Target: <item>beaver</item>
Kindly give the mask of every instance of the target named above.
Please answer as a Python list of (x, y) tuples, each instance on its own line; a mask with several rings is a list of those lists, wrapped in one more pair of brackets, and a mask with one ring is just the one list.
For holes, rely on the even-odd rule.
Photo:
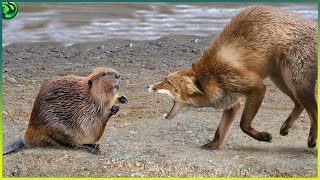
[(120, 74), (116, 71), (110, 68), (97, 67), (91, 74), (86, 77), (68, 76), (61, 77), (44, 82), (35, 100), (28, 126), (24, 135), (14, 142), (3, 149), (3, 154), (11, 153), (23, 148), (46, 147), (58, 147), (78, 148), (93, 153), (99, 153), (100, 149), (98, 144), (94, 144), (102, 137), (108, 119), (119, 111), (119, 106), (115, 105), (116, 101), (123, 104), (127, 102), (126, 96), (118, 96), (117, 91), (119, 90), (120, 78)]

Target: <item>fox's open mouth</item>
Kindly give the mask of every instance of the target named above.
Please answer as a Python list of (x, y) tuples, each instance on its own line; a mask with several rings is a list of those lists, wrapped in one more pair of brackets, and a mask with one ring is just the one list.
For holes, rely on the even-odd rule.
[[(184, 107), (188, 105), (185, 103), (180, 102), (176, 101), (173, 99), (173, 105), (170, 111), (165, 115), (165, 119), (171, 119)], [(154, 93), (154, 92), (162, 94), (166, 94), (173, 98), (173, 95), (171, 94), (169, 90), (163, 89), (158, 89), (156, 90), (152, 84), (149, 88), (148, 86), (148, 91)]]
[(167, 113), (167, 116), (166, 114), (165, 119), (171, 119), (176, 116), (176, 115), (182, 108), (186, 106), (186, 104), (181, 102), (176, 102), (178, 101), (173, 100), (174, 103), (169, 113)]
[[(168, 119), (170, 117), (171, 113), (173, 110), (174, 107), (175, 107), (175, 103), (177, 102), (173, 100), (173, 105), (170, 111), (167, 113), (167, 115), (165, 116), (165, 119)], [(172, 117), (173, 118), (173, 117)], [(171, 119), (171, 118), (170, 118)]]

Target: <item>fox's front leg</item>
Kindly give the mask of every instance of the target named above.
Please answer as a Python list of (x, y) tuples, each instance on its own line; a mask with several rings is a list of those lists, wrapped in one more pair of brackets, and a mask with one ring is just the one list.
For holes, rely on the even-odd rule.
[(253, 119), (258, 111), (260, 107), (265, 94), (266, 88), (265, 84), (262, 81), (261, 86), (260, 86), (253, 89), (250, 94), (246, 96), (246, 101), (243, 113), (241, 119), (240, 126), (243, 131), (244, 132), (250, 136), (254, 138), (259, 141), (262, 141), (271, 142), (272, 138), (271, 134), (270, 134), (266, 132), (260, 132), (250, 126)]
[(214, 139), (209, 143), (204, 145), (203, 144), (203, 148), (214, 149), (218, 148), (223, 142), (234, 120), (236, 115), (240, 108), (240, 106), (241, 106), (239, 101), (237, 101), (231, 108), (227, 109), (226, 108), (223, 112), (222, 118), (216, 131)]

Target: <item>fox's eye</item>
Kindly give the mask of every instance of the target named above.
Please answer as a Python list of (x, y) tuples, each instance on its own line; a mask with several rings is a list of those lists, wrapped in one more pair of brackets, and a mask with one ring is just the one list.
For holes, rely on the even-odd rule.
[(166, 80), (164, 80), (164, 83), (168, 83), (168, 81)]

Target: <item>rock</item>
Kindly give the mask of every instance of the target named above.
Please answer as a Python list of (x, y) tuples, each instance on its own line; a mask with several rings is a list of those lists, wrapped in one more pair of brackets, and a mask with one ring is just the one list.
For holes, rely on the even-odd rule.
[(2, 111), (3, 116), (4, 115), (8, 115), (9, 114), (5, 111)]
[(125, 47), (131, 47), (132, 48), (133, 47), (133, 43), (130, 43), (130, 45), (125, 45)]
[(216, 129), (212, 128), (209, 128), (209, 127), (202, 130), (207, 131), (214, 131)]
[(8, 77), (6, 80), (11, 83), (14, 84), (18, 83), (17, 82), (17, 80), (16, 79), (12, 77)]
[(4, 73), (9, 72), (10, 72), (12, 71), (8, 68), (4, 68), (3, 71)]
[(195, 40), (191, 40), (191, 42), (195, 42), (196, 43), (200, 42), (200, 40), (196, 39)]
[(131, 134), (137, 134), (138, 132), (130, 130), (128, 132)]

